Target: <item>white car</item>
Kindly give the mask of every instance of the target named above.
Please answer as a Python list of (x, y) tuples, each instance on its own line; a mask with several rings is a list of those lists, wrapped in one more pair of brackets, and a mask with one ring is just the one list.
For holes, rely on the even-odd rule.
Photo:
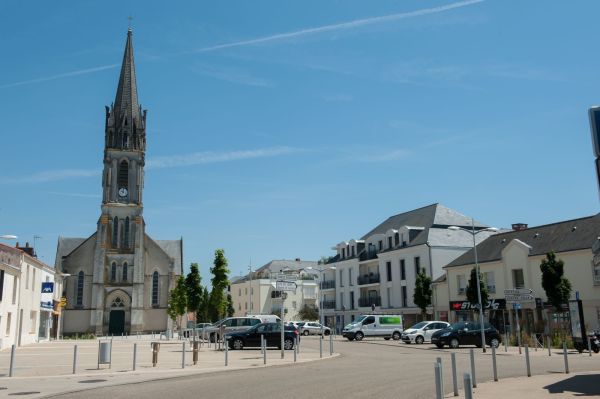
[(403, 342), (407, 343), (411, 343), (422, 344), (427, 341), (431, 341), (431, 336), (436, 332), (442, 329), (447, 328), (450, 324), (446, 322), (440, 321), (423, 321), (414, 325), (403, 332), (401, 338)]
[(317, 322), (300, 322), (296, 324), (301, 334), (306, 336), (311, 335), (321, 335), (321, 333), (324, 335), (330, 335), (331, 331), (329, 327), (324, 326)]

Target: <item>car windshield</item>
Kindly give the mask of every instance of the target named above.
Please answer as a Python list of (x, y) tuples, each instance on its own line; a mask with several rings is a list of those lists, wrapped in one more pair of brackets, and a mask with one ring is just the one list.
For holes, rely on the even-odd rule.
[(421, 329), (427, 325), (429, 323), (427, 322), (420, 322), (416, 324), (409, 328), (414, 329)]
[(352, 324), (357, 323), (359, 323), (363, 321), (367, 316), (363, 316), (365, 315), (361, 316), (360, 316), (352, 322)]
[(454, 331), (462, 330), (466, 328), (468, 328), (468, 323), (464, 322), (458, 322), (460, 323), (455, 323), (448, 327)]

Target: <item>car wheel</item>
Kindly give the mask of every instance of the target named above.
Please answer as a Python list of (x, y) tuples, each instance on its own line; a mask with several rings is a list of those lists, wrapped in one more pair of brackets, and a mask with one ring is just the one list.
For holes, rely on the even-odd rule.
[(354, 338), (355, 340), (360, 341), (364, 338), (364, 334), (363, 333), (359, 331), (360, 332), (356, 332)]
[(287, 350), (292, 350), (294, 347), (294, 341), (288, 338), (284, 340), (284, 349)]
[(302, 335), (307, 336), (309, 335), (309, 331), (308, 330), (304, 330), (302, 334)]
[(441, 349), (445, 346), (442, 344), (436, 344), (436, 347), (439, 349)]
[(387, 341), (391, 339), (391, 337), (384, 337), (384, 341), (385, 339)]
[(424, 343), (424, 338), (420, 335), (415, 338), (415, 343), (420, 345)]
[(401, 334), (397, 331), (392, 334), (392, 339), (398, 341), (396, 340), (400, 340), (401, 336)]
[(452, 338), (449, 343), (449, 346), (454, 349), (458, 348), (459, 346), (459, 342), (457, 338)]
[(595, 346), (591, 349), (595, 352), (593, 353), (598, 353), (600, 352), (600, 348), (597, 346)]
[(498, 348), (500, 343), (498, 339), (496, 338), (492, 338), (489, 343), (490, 347), (497, 348)]
[(329, 330), (325, 330), (324, 333), (325, 337), (326, 336), (330, 335), (330, 331)]
[(232, 344), (232, 348), (236, 350), (242, 350), (244, 346), (244, 344), (242, 340), (238, 338), (236, 339), (234, 339)]
[(347, 337), (348, 341), (353, 341), (354, 339), (354, 337), (349, 336)]

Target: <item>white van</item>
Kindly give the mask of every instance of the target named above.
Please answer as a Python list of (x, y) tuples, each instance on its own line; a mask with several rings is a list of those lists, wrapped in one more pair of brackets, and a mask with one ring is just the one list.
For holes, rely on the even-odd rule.
[(403, 331), (403, 323), (401, 315), (361, 315), (353, 322), (345, 326), (343, 330), (342, 335), (350, 341), (355, 340), (359, 341), (366, 337), (377, 336), (384, 337), (384, 339), (390, 339), (399, 340)]
[(260, 319), (262, 323), (266, 323), (279, 322), (282, 320), (277, 315), (269, 314), (259, 314), (257, 315), (249, 315), (246, 317), (251, 317)]

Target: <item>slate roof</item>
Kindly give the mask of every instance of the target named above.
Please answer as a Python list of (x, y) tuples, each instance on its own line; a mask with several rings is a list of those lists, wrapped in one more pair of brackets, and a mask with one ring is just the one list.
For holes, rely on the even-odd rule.
[(130, 115), (137, 125), (141, 127), (140, 120), (140, 108), (138, 102), (138, 98), (133, 50), (132, 39), (132, 31), (130, 28), (128, 31), (126, 43), (119, 80), (114, 106), (114, 110), (118, 116), (117, 120), (126, 115)]
[[(254, 271), (256, 272), (261, 272), (266, 270), (279, 272), (281, 270), (305, 270), (309, 267), (312, 267), (316, 269), (318, 265), (318, 261), (309, 261), (283, 260), (273, 260)], [(311, 270), (307, 270), (307, 274), (311, 272)]]
[(58, 240), (57, 249), (54, 267), (56, 270), (60, 270), (60, 267), (62, 263), (62, 258), (68, 255), (72, 252), (78, 247), (91, 237), (83, 238), (79, 238), (67, 237), (59, 236)]
[[(530, 256), (543, 255), (552, 251), (556, 253), (587, 249), (591, 249), (600, 235), (600, 214), (597, 215), (529, 228), (521, 231), (512, 231), (494, 235), (477, 245), (478, 262), (482, 263), (500, 260), (502, 251), (512, 240), (517, 239), (532, 247), (530, 251)], [(444, 267), (446, 268), (474, 264), (474, 250), (471, 249)]]
[(182, 239), (178, 240), (154, 240), (155, 243), (170, 257), (174, 259), (174, 264), (176, 267), (179, 266), (179, 274), (182, 275), (183, 273), (183, 256)]

